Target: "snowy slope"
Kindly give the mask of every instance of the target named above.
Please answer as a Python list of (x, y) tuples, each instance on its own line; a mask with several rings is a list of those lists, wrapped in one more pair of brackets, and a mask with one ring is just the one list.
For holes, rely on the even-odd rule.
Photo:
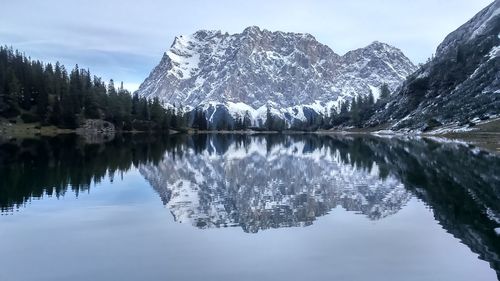
[(202, 30), (191, 35), (176, 37), (172, 45), (138, 90), (139, 95), (147, 97), (158, 97), (167, 105), (181, 105), (187, 108), (219, 104), (227, 109), (232, 116), (241, 113), (242, 108), (253, 116), (261, 116), (262, 108), (270, 106), (284, 116), (288, 113), (290, 119), (305, 119), (302, 108), (306, 106), (320, 114), (328, 113), (332, 108), (337, 109), (340, 102), (349, 99), (358, 94), (364, 95), (374, 90), (377, 96), (377, 89), (386, 82), (393, 91), (416, 68), (400, 50), (384, 43), (375, 42), (366, 47), (349, 52), (343, 56), (337, 55), (327, 46), (320, 43), (312, 36), (308, 34), (273, 32), (255, 27), (249, 27), (239, 34), (231, 34)]

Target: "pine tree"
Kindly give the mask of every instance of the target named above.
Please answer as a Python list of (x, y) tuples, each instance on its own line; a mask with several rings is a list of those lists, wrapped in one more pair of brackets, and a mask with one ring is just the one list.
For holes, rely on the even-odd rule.
[(359, 125), (360, 121), (360, 111), (362, 110), (363, 106), (363, 99), (361, 95), (359, 95), (355, 98), (353, 98), (350, 111), (351, 119), (354, 125)]
[(109, 101), (106, 105), (106, 119), (121, 128), (122, 124), (122, 117), (120, 114), (120, 105), (118, 101), (118, 96), (114, 83), (113, 79), (110, 79), (110, 80), (107, 87), (107, 94)]
[(69, 78), (69, 87), (68, 92), (62, 95), (61, 103), (62, 117), (62, 127), (73, 129), (78, 127), (80, 119), (81, 106), (80, 103), (82, 97), (82, 92), (80, 72), (77, 64), (72, 71)]
[(372, 91), (370, 90), (368, 94), (367, 101), (367, 106), (370, 107), (374, 105), (375, 103), (375, 101), (374, 96)]
[(390, 95), (390, 90), (387, 84), (385, 82), (380, 88), (380, 99), (383, 100), (387, 99)]
[(202, 108), (196, 108), (194, 114), (193, 124), (192, 127), (196, 129), (203, 130), (207, 130), (208, 126), (207, 127), (207, 122), (205, 114)]
[(131, 112), (134, 117), (134, 118), (138, 118), (138, 115), (140, 106), (139, 101), (139, 97), (138, 93), (134, 93), (133, 95), (132, 102), (132, 112)]
[(49, 123), (54, 125), (59, 126), (63, 123), (62, 117), (62, 113), (60, 101), (58, 97), (56, 97), (53, 103), (51, 111), (49, 118)]
[(22, 99), (23, 94), (23, 90), (22, 86), (20, 82), (17, 78), (15, 74), (11, 71), (7, 86), (7, 90), (11, 99), (12, 105), (12, 109), (14, 109), (18, 112), (18, 105)]
[(248, 110), (245, 113), (243, 120), (243, 129), (249, 129), (252, 125), (250, 114)]
[(349, 109), (349, 101), (345, 101), (341, 103), (340, 108), (340, 114), (342, 115), (346, 115), (348, 113)]
[(161, 105), (158, 97), (155, 97), (153, 100), (151, 107), (151, 120), (157, 124), (162, 124), (164, 115), (164, 109)]
[(273, 116), (271, 112), (270, 106), (268, 104), (266, 111), (266, 117), (265, 126), (267, 130), (273, 130), (274, 117)]
[(176, 115), (175, 110), (165, 110), (162, 104), (157, 100), (150, 101), (136, 94), (132, 95), (123, 88), (123, 81), (117, 91), (112, 80), (107, 86), (100, 78), (91, 76), (89, 70), (79, 69), (78, 65), (68, 74), (64, 66), (58, 62), (54, 65), (32, 60), (21, 53), (10, 48), (0, 46), (0, 117), (9, 118), (20, 116), (26, 122), (40, 121), (43, 126), (51, 124), (65, 128), (76, 128), (84, 118), (103, 119), (113, 122), (118, 129), (131, 129), (133, 120), (144, 121), (148, 123), (148, 128), (156, 128), (161, 129), (168, 128), (169, 124), (173, 124), (177, 127), (186, 126), (186, 116), (181, 109)]

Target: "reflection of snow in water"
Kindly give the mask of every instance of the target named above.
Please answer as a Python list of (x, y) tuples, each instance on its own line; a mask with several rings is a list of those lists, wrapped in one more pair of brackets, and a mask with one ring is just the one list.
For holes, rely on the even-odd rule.
[[(347, 210), (359, 212), (371, 219), (380, 219), (395, 213), (410, 199), (411, 195), (397, 179), (391, 176), (382, 177), (378, 166), (374, 163), (360, 167), (355, 164), (348, 164), (350, 156), (342, 157), (339, 151), (333, 151), (328, 147), (312, 148), (302, 141), (282, 143), (269, 148), (265, 139), (252, 138), (245, 146), (232, 143), (224, 154), (218, 154), (205, 150), (198, 154), (191, 148), (187, 149), (182, 157), (173, 158), (167, 154), (159, 165), (144, 165), (140, 167), (141, 174), (149, 181), (173, 214), (176, 221), (187, 222), (202, 228), (241, 225), (245, 231), (256, 232), (260, 229), (294, 226), (310, 225), (317, 216), (325, 215), (333, 208), (339, 205)], [(208, 146), (213, 151), (215, 147), (213, 138)]]

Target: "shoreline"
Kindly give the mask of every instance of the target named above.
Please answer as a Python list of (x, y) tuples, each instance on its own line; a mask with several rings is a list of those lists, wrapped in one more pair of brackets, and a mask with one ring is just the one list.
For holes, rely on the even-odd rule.
[(380, 130), (382, 128), (366, 129), (359, 129), (351, 128), (343, 130), (326, 130), (306, 131), (288, 130), (280, 131), (258, 130), (198, 130), (194, 129), (159, 131), (124, 131), (120, 130), (112, 131), (85, 130), (81, 128), (73, 129), (63, 129), (52, 126), (41, 126), (36, 123), (27, 124), (23, 123), (19, 124), (0, 122), (0, 137), (5, 139), (18, 138), (53, 137), (60, 135), (74, 134), (91, 139), (112, 139), (117, 134), (186, 134), (190, 135), (201, 134), (239, 134), (252, 135), (273, 134), (296, 135), (306, 135), (310, 134), (321, 135), (367, 135), (379, 137), (426, 138), (444, 142), (449, 141), (480, 146), (496, 153), (500, 153), (500, 120), (496, 119), (479, 125), (472, 130), (466, 131), (457, 131), (453, 132), (439, 131), (435, 133), (431, 132), (403, 132)]
[(72, 129), (64, 129), (53, 126), (41, 126), (35, 123), (27, 124), (23, 123), (19, 124), (0, 122), (0, 137), (5, 138), (22, 138), (45, 137), (54, 137), (62, 135), (75, 134), (85, 137), (94, 136), (112, 136), (116, 134), (146, 134), (151, 133), (155, 134), (159, 133), (164, 134), (173, 134), (178, 132), (173, 130), (165, 131), (141, 131), (133, 130), (129, 131), (121, 130), (112, 130), (108, 131), (98, 130), (87, 130), (82, 128)]
[(191, 134), (246, 134), (250, 135), (267, 134), (279, 134), (298, 135), (302, 134), (337, 135), (365, 135), (388, 136), (427, 137), (464, 138), (469, 138), (472, 136), (478, 136), (483, 137), (487, 136), (500, 138), (500, 131), (477, 130), (461, 131), (421, 132), (404, 132), (384, 130), (358, 129), (332, 130), (317, 130), (313, 131), (289, 130), (278, 131), (268, 130), (200, 130), (188, 128), (181, 130), (152, 130), (148, 131), (130, 130), (116, 130), (112, 131), (86, 130), (81, 128), (71, 129), (65, 129), (52, 126), (40, 126), (37, 124), (24, 124), (0, 123), (0, 132), (3, 136), (10, 135), (19, 137), (26, 136), (54, 136), (66, 134), (92, 135), (99, 134), (105, 135), (112, 133), (140, 134), (149, 133), (176, 134), (180, 133)]

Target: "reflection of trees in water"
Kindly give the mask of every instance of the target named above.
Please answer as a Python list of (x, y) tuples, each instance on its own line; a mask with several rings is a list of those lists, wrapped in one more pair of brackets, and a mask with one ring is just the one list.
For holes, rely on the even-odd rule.
[(499, 227), (500, 203), (500, 157), (461, 145), (443, 145), (429, 140), (408, 142), (393, 140), (390, 145), (371, 145), (373, 151), (389, 160), (388, 170), (399, 177), (406, 187), (410, 191), (432, 208), (435, 218), (446, 230), (465, 244), (474, 252), (479, 254), (481, 259), (488, 261), (500, 278), (500, 238), (494, 231), (495, 227)]
[[(381, 179), (391, 175), (399, 179), (406, 188), (432, 208), (436, 219), (448, 232), (459, 239), (483, 259), (489, 262), (499, 275), (500, 271), (500, 240), (494, 229), (500, 225), (500, 157), (479, 150), (473, 147), (458, 144), (440, 143), (428, 139), (418, 140), (385, 139), (374, 137), (353, 137), (302, 135), (293, 136), (272, 135), (268, 136), (255, 136), (251, 138), (265, 138), (268, 152), (276, 146), (288, 146), (297, 141), (305, 142), (302, 153), (310, 152), (327, 146), (332, 151), (337, 151), (344, 164), (363, 169), (369, 170), (377, 163)], [(193, 138), (194, 151), (224, 154), (232, 142), (244, 148), (249, 145), (249, 137), (240, 135), (218, 136), (199, 135)], [(180, 153), (187, 152), (183, 149)]]
[(184, 157), (188, 148), (198, 153), (224, 154), (232, 144), (244, 148), (248, 147), (252, 139), (265, 139), (267, 152), (278, 146), (289, 147), (296, 141), (304, 142), (302, 153), (312, 152), (317, 149), (328, 147), (332, 151), (338, 151), (343, 163), (357, 168), (370, 170), (375, 163), (379, 167), (379, 177), (394, 176), (404, 183), (405, 187), (433, 209), (435, 217), (445, 229), (490, 263), (498, 274), (500, 270), (500, 239), (494, 232), (500, 212), (500, 158), (462, 145), (444, 144), (428, 140), (413, 140), (385, 139), (373, 137), (356, 137), (301, 135), (259, 135), (253, 136), (232, 134), (226, 135), (198, 135), (157, 136), (123, 136), (102, 144), (86, 144), (75, 136), (7, 141), (0, 144), (0, 206), (3, 211), (22, 205), (33, 197), (38, 198), (45, 195), (60, 196), (70, 189), (77, 193), (88, 189), (92, 183), (101, 181), (107, 175), (128, 171), (131, 167), (149, 163), (155, 165), (166, 155), (171, 158)]
[(74, 135), (65, 135), (60, 137), (17, 140), (6, 141), (0, 144), (0, 206), (3, 211), (10, 210), (14, 207), (19, 207), (32, 198), (39, 198), (45, 196), (62, 196), (69, 188), (77, 194), (82, 191), (87, 191), (92, 183), (98, 183), (108, 175), (113, 177), (115, 173), (128, 171), (134, 165), (149, 163), (158, 163), (161, 159), (166, 148), (170, 145), (174, 146), (171, 141), (164, 141), (165, 137), (151, 136), (123, 136), (102, 144), (85, 144), (83, 140)]
[(439, 143), (431, 140), (405, 140), (397, 139), (385, 140), (377, 138), (358, 138), (352, 141), (337, 140), (347, 146), (352, 158), (360, 157), (357, 161), (362, 165), (366, 165), (366, 157), (378, 164), (381, 171), (395, 175), (404, 184), (406, 189), (410, 191), (432, 208), (435, 218), (446, 230), (464, 243), (474, 252), (479, 254), (481, 259), (488, 261), (500, 277), (500, 238), (493, 230), (500, 225), (500, 157), (464, 145)]

